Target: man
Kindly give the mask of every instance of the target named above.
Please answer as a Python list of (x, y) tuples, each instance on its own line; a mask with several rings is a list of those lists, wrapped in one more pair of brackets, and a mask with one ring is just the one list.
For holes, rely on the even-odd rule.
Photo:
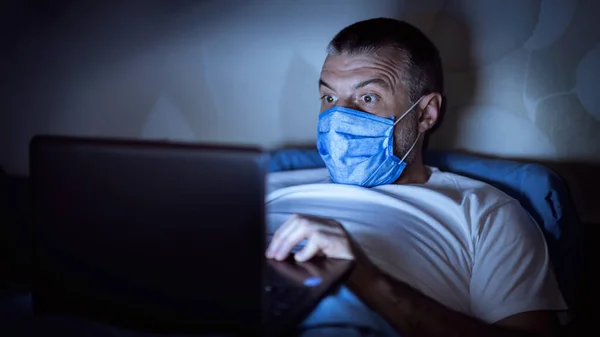
[(297, 184), (274, 191), (267, 198), (268, 216), (284, 215), (266, 254), (268, 258), (280, 260), (289, 256), (293, 247), (305, 240), (306, 246), (295, 255), (296, 260), (304, 261), (318, 254), (330, 258), (355, 259), (355, 267), (346, 286), (374, 311), (384, 318), (400, 336), (551, 336), (557, 333), (557, 312), (567, 310), (551, 269), (547, 249), (541, 231), (517, 201), (486, 184), (425, 166), (422, 161), (423, 135), (436, 124), (442, 104), (443, 82), (441, 62), (437, 48), (416, 28), (407, 23), (391, 19), (380, 18), (355, 23), (340, 31), (330, 43), (319, 83), (322, 102), (317, 145), (328, 170), (312, 171), (304, 183), (317, 183), (328, 177), (333, 184)]

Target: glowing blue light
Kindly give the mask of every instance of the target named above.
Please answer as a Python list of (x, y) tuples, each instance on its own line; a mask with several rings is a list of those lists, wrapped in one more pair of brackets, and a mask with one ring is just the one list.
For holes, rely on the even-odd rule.
[(304, 284), (305, 286), (312, 287), (318, 286), (321, 282), (321, 279), (318, 277), (310, 277), (306, 279), (305, 278)]

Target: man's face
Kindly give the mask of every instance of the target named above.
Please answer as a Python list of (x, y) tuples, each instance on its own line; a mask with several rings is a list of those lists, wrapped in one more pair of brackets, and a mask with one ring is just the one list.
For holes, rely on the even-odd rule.
[[(386, 118), (393, 116), (399, 118), (410, 106), (408, 92), (402, 80), (402, 72), (401, 55), (393, 51), (384, 51), (379, 53), (352, 55), (343, 54), (335, 55), (329, 55), (324, 62), (319, 83), (319, 88), (321, 100), (321, 113), (336, 105), (361, 111)], [(418, 134), (418, 112), (416, 108), (408, 114), (396, 125), (394, 135), (395, 139), (394, 150), (396, 156), (403, 157), (415, 140)], [(413, 156), (411, 154), (406, 161), (410, 162)]]

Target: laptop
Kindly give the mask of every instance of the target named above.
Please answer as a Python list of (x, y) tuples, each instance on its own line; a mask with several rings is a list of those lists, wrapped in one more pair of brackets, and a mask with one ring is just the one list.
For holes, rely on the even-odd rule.
[(269, 237), (265, 227), (265, 189), (269, 155), (256, 148), (141, 140), (38, 135), (30, 142), (30, 169), (34, 259), (33, 305), (35, 314), (68, 314), (141, 331), (168, 333), (207, 333), (249, 336), (276, 336), (291, 332), (349, 273), (353, 262), (333, 259), (315, 259), (305, 263), (268, 261), (264, 256)]

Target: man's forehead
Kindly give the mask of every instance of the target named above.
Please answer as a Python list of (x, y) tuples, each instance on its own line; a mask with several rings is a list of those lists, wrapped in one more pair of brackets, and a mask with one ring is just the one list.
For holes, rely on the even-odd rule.
[(385, 53), (373, 53), (351, 54), (341, 53), (343, 54), (332, 54), (328, 55), (323, 65), (321, 72), (321, 79), (327, 82), (327, 80), (342, 80), (346, 79), (356, 81), (368, 78), (380, 78), (388, 82), (390, 87), (396, 87), (401, 81), (402, 66), (398, 59), (393, 57), (393, 54)]
[(341, 53), (330, 53), (326, 58), (323, 65), (323, 70), (345, 70), (343, 69), (351, 70), (357, 68), (367, 68), (372, 67), (374, 68), (383, 67), (400, 72), (403, 68), (403, 55), (397, 50), (393, 50), (388, 48), (376, 51), (357, 53), (349, 53), (345, 52)]

